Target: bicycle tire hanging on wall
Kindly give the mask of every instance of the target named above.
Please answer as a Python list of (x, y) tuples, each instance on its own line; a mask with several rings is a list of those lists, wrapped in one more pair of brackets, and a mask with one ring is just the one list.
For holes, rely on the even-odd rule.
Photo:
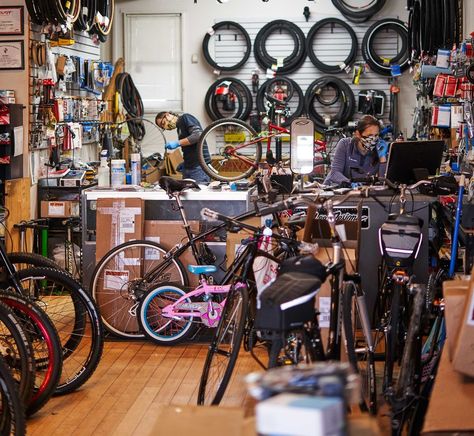
[[(209, 64), (211, 66), (215, 69), (221, 71), (232, 71), (241, 68), (247, 61), (251, 52), (251, 41), (248, 32), (238, 23), (231, 21), (223, 21), (213, 25), (206, 34), (203, 39), (202, 48), (204, 57)], [(223, 29), (230, 31), (234, 29), (237, 33), (234, 33), (234, 41), (238, 42), (238, 34), (241, 35), (245, 44), (245, 49), (242, 58), (234, 64), (229, 65), (219, 64), (210, 54), (209, 46), (216, 32)], [(220, 38), (220, 34), (216, 36)]]
[[(251, 91), (241, 80), (231, 77), (222, 77), (214, 82), (209, 88), (206, 94), (204, 103), (207, 114), (214, 121), (224, 118), (236, 118), (246, 120), (248, 117), (252, 108), (253, 101)], [(217, 90), (222, 87), (226, 88), (224, 95)]]
[(330, 76), (324, 76), (317, 79), (310, 84), (305, 95), (305, 108), (309, 117), (319, 129), (323, 130), (330, 126), (345, 126), (353, 116), (355, 111), (355, 98), (353, 92), (347, 83), (340, 79)]
[[(399, 65), (402, 72), (409, 67), (409, 61), (410, 57), (408, 49), (408, 30), (404, 23), (397, 19), (389, 18), (377, 21), (369, 27), (364, 36), (362, 44), (362, 54), (364, 59), (367, 63), (372, 71), (382, 75), (391, 76), (391, 67), (394, 65)], [(387, 32), (394, 31), (401, 42), (401, 44), (396, 55), (390, 59), (377, 53), (375, 46), (377, 36), (382, 32)]]
[[(265, 70), (270, 69), (274, 70), (279, 74), (288, 74), (298, 69), (303, 63), (306, 57), (306, 51), (305, 36), (302, 30), (295, 24), (286, 20), (274, 20), (262, 27), (256, 36), (254, 43), (254, 52), (255, 58), (259, 66)], [(272, 34), (287, 32), (293, 40), (294, 46), (292, 53), (288, 56), (282, 59), (278, 59), (274, 56), (270, 55), (266, 46), (269, 38)]]
[(361, 23), (366, 21), (370, 19), (373, 15), (377, 13), (382, 9), (385, 4), (386, 0), (370, 0), (366, 6), (353, 6), (348, 2), (344, 0), (332, 0), (333, 5), (349, 20), (356, 23)]
[(301, 115), (304, 109), (304, 94), (300, 86), (292, 79), (285, 77), (275, 77), (277, 78), (270, 79), (263, 83), (258, 90), (256, 97), (256, 106), (259, 113), (262, 113), (266, 111), (265, 102), (265, 95), (269, 89), (274, 84), (281, 80), (288, 81), (291, 86), (292, 91), (292, 95), (287, 98), (286, 100), (289, 104), (291, 111), (291, 115), (282, 124), (282, 126), (289, 126), (293, 120)]
[[(352, 64), (355, 60), (358, 46), (357, 37), (351, 26), (342, 20), (335, 18), (326, 18), (315, 23), (310, 30), (306, 39), (306, 50), (311, 61), (320, 71), (329, 74), (336, 74), (344, 71), (346, 67)], [(351, 42), (351, 48), (349, 53), (345, 60), (338, 60), (338, 65), (330, 65), (323, 62), (319, 59), (314, 49), (314, 43), (316, 38), (324, 28), (331, 27), (331, 34), (334, 33), (335, 26), (340, 26), (349, 34)]]
[(41, 25), (47, 22), (58, 25), (66, 25), (69, 23), (73, 23), (77, 20), (82, 8), (80, 0), (71, 0), (66, 2), (59, 0), (26, 0), (25, 4), (29, 13), (32, 22), (36, 24)]

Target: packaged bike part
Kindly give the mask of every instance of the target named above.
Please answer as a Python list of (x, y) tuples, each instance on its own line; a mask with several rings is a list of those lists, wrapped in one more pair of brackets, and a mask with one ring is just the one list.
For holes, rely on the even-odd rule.
[(358, 95), (358, 113), (369, 114), (376, 116), (383, 116), (385, 107), (386, 95), (384, 91), (378, 90), (361, 90)]
[(281, 393), (290, 393), (342, 398), (346, 404), (352, 405), (358, 404), (360, 399), (360, 379), (348, 362), (332, 362), (317, 362), (309, 364), (301, 364), (297, 366), (286, 366), (269, 369), (268, 371), (250, 373), (245, 378), (249, 395), (260, 401)]
[(258, 330), (264, 330), (287, 331), (300, 328), (307, 322), (314, 320), (316, 316), (315, 309), (315, 297), (321, 285), (321, 280), (313, 275), (299, 272), (289, 272), (281, 275), (262, 291), (257, 300), (257, 310), (255, 320), (255, 328)]

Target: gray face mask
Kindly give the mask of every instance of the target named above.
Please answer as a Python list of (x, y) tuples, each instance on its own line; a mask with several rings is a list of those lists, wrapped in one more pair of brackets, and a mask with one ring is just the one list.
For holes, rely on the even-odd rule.
[(370, 136), (360, 138), (360, 141), (364, 149), (368, 151), (373, 151), (375, 148), (379, 140), (379, 135), (368, 135)]

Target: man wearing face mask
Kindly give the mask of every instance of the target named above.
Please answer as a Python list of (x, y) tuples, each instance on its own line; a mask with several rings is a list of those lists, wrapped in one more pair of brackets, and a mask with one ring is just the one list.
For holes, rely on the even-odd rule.
[(365, 115), (359, 121), (355, 132), (352, 138), (342, 138), (337, 145), (330, 171), (324, 182), (327, 185), (348, 185), (353, 177), (363, 177), (369, 175), (375, 175), (384, 176), (388, 151), (388, 144), (383, 140), (379, 138), (380, 124), (376, 118), (370, 115)]
[[(210, 178), (202, 169), (199, 163), (198, 152), (198, 142), (203, 130), (201, 124), (193, 115), (185, 113), (179, 115), (170, 111), (165, 111), (157, 114), (155, 118), (155, 123), (161, 128), (165, 130), (172, 130), (177, 129), (178, 135), (178, 140), (167, 142), (164, 147), (168, 150), (173, 150), (181, 146), (183, 155), (183, 178), (187, 178), (192, 179), (199, 183), (210, 183)], [(209, 163), (211, 159), (206, 143), (204, 149), (205, 160)]]

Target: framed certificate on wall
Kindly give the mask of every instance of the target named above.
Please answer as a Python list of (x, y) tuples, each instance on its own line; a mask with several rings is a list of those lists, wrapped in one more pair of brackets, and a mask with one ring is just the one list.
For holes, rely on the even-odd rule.
[(24, 6), (0, 6), (0, 35), (24, 35)]
[(24, 40), (0, 40), (0, 70), (19, 70), (24, 69)]

